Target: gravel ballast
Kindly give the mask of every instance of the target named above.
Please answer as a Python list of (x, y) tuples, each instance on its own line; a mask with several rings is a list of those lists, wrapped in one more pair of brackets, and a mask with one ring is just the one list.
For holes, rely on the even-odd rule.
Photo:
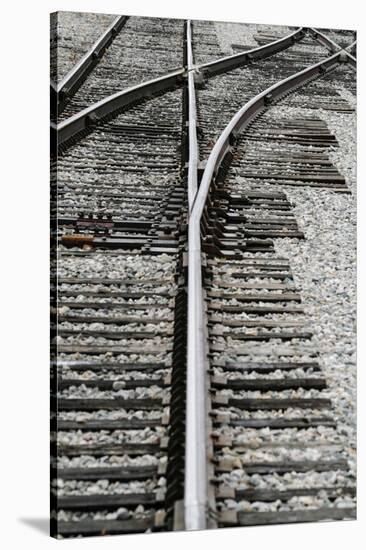
[[(346, 435), (347, 446), (346, 450), (351, 466), (355, 469), (356, 419), (356, 235), (356, 115), (323, 111), (317, 111), (318, 116), (324, 120), (339, 142), (339, 148), (334, 148), (330, 155), (331, 160), (345, 177), (351, 194), (338, 194), (325, 190), (300, 189), (286, 188), (286, 192), (294, 207), (295, 216), (305, 233), (306, 240), (296, 242), (289, 239), (276, 240), (275, 245), (277, 252), (289, 258), (296, 283), (301, 287), (306, 317), (312, 328), (314, 335), (313, 340), (320, 353), (320, 362), (324, 370), (329, 387), (329, 396), (332, 401), (340, 432)], [(297, 116), (309, 114), (307, 110), (297, 109), (292, 113)], [(341, 90), (341, 95), (347, 100), (351, 99), (349, 93)]]

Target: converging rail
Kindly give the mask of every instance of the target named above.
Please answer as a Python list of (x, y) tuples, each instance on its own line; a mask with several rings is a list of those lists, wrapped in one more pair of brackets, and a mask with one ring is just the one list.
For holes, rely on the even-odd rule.
[(320, 43), (326, 47), (332, 52), (337, 52), (341, 51), (345, 53), (342, 54), (347, 56), (351, 66), (356, 70), (356, 60), (351, 53), (355, 47), (356, 41), (349, 46), (344, 48), (325, 35), (325, 34), (313, 28), (309, 28), (310, 34)]
[[(150, 97), (156, 93), (169, 91), (177, 85), (181, 85), (186, 74), (184, 67), (157, 78), (120, 91), (90, 106), (71, 117), (51, 127), (51, 134), (56, 140), (56, 129), (58, 145), (61, 146), (71, 139), (107, 117), (114, 115), (121, 109), (142, 99)], [(206, 77), (228, 71), (256, 60), (268, 57), (287, 48), (304, 37), (305, 29), (301, 28), (281, 39), (260, 47), (252, 49), (244, 53), (234, 54), (209, 63), (195, 66), (193, 62), (193, 57), (189, 56), (188, 77), (191, 82), (194, 77), (190, 75), (193, 71), (195, 75), (201, 72)], [(190, 99), (192, 107), (195, 100)]]

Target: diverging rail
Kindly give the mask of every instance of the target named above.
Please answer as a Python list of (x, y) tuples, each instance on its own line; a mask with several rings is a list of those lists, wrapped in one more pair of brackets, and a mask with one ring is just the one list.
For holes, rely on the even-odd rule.
[(207, 528), (209, 511), (208, 485), (207, 426), (207, 358), (205, 351), (206, 341), (205, 337), (206, 329), (204, 321), (204, 305), (202, 281), (201, 233), (201, 221), (205, 211), (211, 185), (218, 174), (221, 164), (234, 143), (239, 132), (247, 128), (256, 116), (273, 101), (294, 90), (308, 81), (331, 70), (341, 63), (349, 61), (349, 57), (341, 50), (330, 57), (271, 86), (256, 96), (242, 107), (231, 120), (217, 141), (207, 161), (202, 180), (194, 201), (189, 220), (188, 239), (189, 252), (188, 257), (188, 272), (189, 276), (188, 287), (188, 335), (186, 445), (185, 491), (185, 528), (190, 530)]

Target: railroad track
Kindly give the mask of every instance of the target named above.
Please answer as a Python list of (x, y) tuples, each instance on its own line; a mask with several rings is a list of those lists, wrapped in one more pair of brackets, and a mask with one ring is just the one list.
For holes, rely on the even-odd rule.
[[(305, 239), (286, 193), (288, 186), (318, 188), (348, 194), (347, 182), (332, 163), (329, 152), (338, 142), (316, 109), (348, 113), (353, 108), (335, 91), (339, 75), (352, 90), (355, 57), (313, 29), (288, 29), (286, 36), (254, 28), (248, 44), (219, 44), (213, 23), (163, 20), (156, 34), (153, 19), (120, 17), (102, 20), (102, 33), (80, 47), (81, 60), (53, 88), (51, 189), (55, 203), (52, 211), (51, 354), (52, 451), (51, 534), (61, 537), (353, 518), (354, 508), (337, 504), (354, 500), (354, 481), (336, 433), (337, 425), (327, 393), (327, 383), (304, 311), (304, 304), (287, 259), (276, 254), (275, 239)], [(294, 117), (285, 110), (305, 104), (307, 111)], [(129, 62), (131, 56), (142, 60), (136, 68)]]

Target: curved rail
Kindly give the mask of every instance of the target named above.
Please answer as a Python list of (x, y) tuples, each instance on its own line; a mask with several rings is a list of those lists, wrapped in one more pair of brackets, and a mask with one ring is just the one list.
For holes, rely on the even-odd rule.
[(100, 120), (113, 113), (121, 108), (141, 99), (148, 97), (157, 92), (171, 88), (181, 82), (184, 74), (184, 67), (171, 73), (131, 87), (116, 93), (88, 107), (57, 125), (58, 140), (59, 146)]
[(211, 181), (215, 173), (219, 167), (223, 158), (229, 150), (233, 141), (239, 132), (250, 123), (253, 118), (261, 110), (274, 100), (286, 93), (291, 91), (311, 78), (324, 73), (333, 68), (338, 64), (344, 62), (349, 59), (342, 56), (343, 50), (328, 58), (313, 65), (273, 85), (257, 95), (240, 109), (234, 116), (224, 130), (217, 141), (208, 159), (199, 190), (194, 205), (191, 217), (193, 223), (199, 217), (201, 216)]
[[(242, 107), (231, 120), (217, 141), (208, 159), (199, 189), (190, 216), (188, 234), (188, 276), (188, 346), (187, 369), (187, 404), (188, 402), (186, 425), (186, 455), (190, 459), (186, 466), (186, 482), (196, 483), (195, 491), (192, 490), (192, 502), (186, 502), (186, 529), (201, 529), (206, 527), (207, 519), (204, 513), (208, 506), (207, 489), (207, 460), (205, 443), (206, 417), (205, 386), (206, 360), (204, 346), (204, 306), (202, 280), (201, 245), (200, 224), (211, 184), (223, 159), (240, 131), (244, 128), (272, 101), (293, 90), (311, 78), (328, 71), (345, 60), (340, 52), (271, 86), (256, 96)], [(196, 517), (192, 514), (196, 511)]]
[(263, 46), (249, 50), (245, 52), (236, 54), (196, 66), (198, 70), (202, 71), (205, 75), (210, 76), (233, 69), (239, 66), (250, 62), (257, 59), (261, 59), (275, 54), (287, 48), (302, 39), (306, 35), (306, 30), (302, 27), (281, 39), (272, 42)]
[(115, 37), (125, 24), (129, 16), (117, 16), (107, 29), (96, 41), (83, 57), (80, 59), (57, 85), (58, 101), (58, 112), (60, 113), (64, 109), (66, 101), (76, 93), (85, 78), (92, 69), (99, 61), (105, 50), (111, 43)]

